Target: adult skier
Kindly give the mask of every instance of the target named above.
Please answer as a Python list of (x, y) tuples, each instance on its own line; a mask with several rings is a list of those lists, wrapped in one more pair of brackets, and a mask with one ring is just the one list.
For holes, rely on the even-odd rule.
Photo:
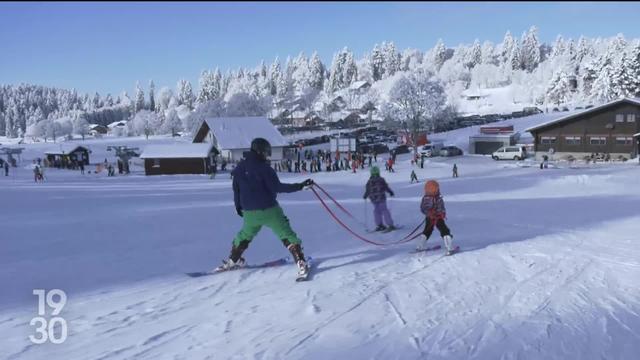
[(291, 227), (288, 219), (284, 214), (276, 199), (278, 193), (290, 193), (302, 190), (306, 186), (313, 186), (313, 181), (308, 179), (301, 183), (287, 184), (281, 183), (276, 173), (269, 164), (267, 159), (271, 154), (271, 147), (268, 141), (262, 138), (255, 138), (251, 144), (251, 150), (245, 154), (245, 158), (241, 160), (232, 172), (233, 181), (234, 199), (237, 214), (243, 218), (243, 226), (234, 239), (232, 245), (230, 256), (217, 270), (226, 270), (243, 266), (246, 261), (241, 257), (243, 253), (260, 230), (262, 226), (267, 226), (273, 231), (292, 254), (298, 268), (298, 276), (305, 276), (308, 272), (308, 267), (302, 249), (301, 241)]

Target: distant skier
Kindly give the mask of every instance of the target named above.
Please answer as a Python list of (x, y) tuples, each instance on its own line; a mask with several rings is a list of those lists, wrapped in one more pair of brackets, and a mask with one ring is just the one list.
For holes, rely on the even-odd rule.
[(3, 166), (4, 168), (5, 176), (8, 176), (9, 174), (9, 163), (6, 161), (5, 161)]
[(245, 265), (245, 261), (242, 257), (243, 253), (260, 230), (262, 226), (267, 226), (279, 237), (285, 247), (291, 252), (298, 267), (298, 276), (306, 275), (308, 268), (302, 249), (301, 241), (291, 227), (288, 219), (284, 214), (276, 199), (278, 193), (290, 193), (302, 190), (306, 186), (313, 185), (313, 181), (308, 179), (301, 183), (287, 184), (281, 183), (275, 171), (269, 165), (267, 159), (271, 154), (271, 147), (268, 141), (262, 138), (255, 138), (251, 144), (251, 150), (245, 154), (245, 158), (241, 160), (232, 172), (233, 179), (234, 201), (237, 214), (243, 218), (243, 226), (234, 239), (229, 259), (224, 262), (217, 270), (226, 270)]
[[(380, 176), (380, 169), (375, 165), (370, 171), (371, 176), (366, 185), (366, 190), (363, 197), (366, 201), (368, 197), (374, 206), (374, 218), (377, 226), (375, 231), (391, 231), (395, 229), (391, 215), (387, 207), (386, 200), (386, 193), (388, 192), (390, 196), (394, 196), (393, 192), (389, 187), (385, 179)], [(386, 228), (383, 222), (383, 218), (387, 225)]]
[(454, 162), (453, 169), (453, 178), (457, 178), (458, 176), (458, 169), (456, 164)]
[(411, 182), (412, 184), (415, 180), (415, 182), (419, 182), (416, 174), (414, 170), (412, 170), (410, 177), (411, 175)]
[(420, 208), (422, 213), (426, 216), (425, 227), (423, 231), (423, 236), (419, 237), (417, 250), (422, 250), (426, 248), (426, 243), (433, 231), (433, 227), (437, 227), (444, 241), (447, 252), (447, 254), (451, 254), (454, 249), (452, 242), (453, 240), (450, 230), (445, 223), (446, 211), (444, 201), (441, 195), (438, 182), (434, 180), (429, 180), (425, 185), (424, 190), (425, 194), (422, 199)]

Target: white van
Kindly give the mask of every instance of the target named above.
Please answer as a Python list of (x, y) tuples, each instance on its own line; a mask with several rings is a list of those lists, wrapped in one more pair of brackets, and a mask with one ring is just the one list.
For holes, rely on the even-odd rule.
[(516, 146), (508, 146), (506, 147), (502, 147), (496, 151), (492, 155), (493, 160), (521, 160), (525, 159), (526, 155), (522, 147)]
[(441, 142), (433, 142), (420, 147), (420, 154), (425, 156), (428, 157), (438, 156), (440, 155), (440, 151), (444, 146), (445, 145)]

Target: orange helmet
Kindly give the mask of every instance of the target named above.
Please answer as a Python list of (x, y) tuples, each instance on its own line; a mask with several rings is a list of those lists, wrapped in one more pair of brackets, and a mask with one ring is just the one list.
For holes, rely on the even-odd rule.
[(433, 180), (428, 180), (430, 181), (427, 181), (424, 187), (425, 195), (432, 196), (438, 195), (440, 191), (439, 188), (439, 184), (437, 181)]

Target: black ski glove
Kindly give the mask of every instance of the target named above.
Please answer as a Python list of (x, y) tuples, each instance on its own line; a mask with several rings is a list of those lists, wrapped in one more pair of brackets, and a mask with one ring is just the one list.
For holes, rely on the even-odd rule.
[(236, 211), (239, 216), (242, 217), (243, 217), (243, 212), (241, 208), (240, 207), (236, 207)]
[(306, 186), (310, 186), (314, 184), (314, 183), (312, 179), (307, 179), (301, 183), (298, 184), (301, 190)]

